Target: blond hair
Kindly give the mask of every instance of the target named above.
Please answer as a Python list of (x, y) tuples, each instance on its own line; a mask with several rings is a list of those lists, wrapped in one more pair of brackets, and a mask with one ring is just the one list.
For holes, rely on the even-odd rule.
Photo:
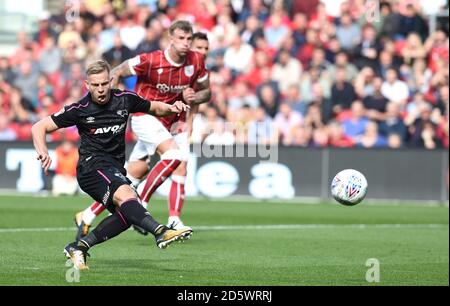
[(169, 28), (169, 34), (172, 35), (173, 35), (175, 30), (178, 29), (182, 30), (184, 32), (189, 33), (193, 33), (193, 29), (191, 23), (185, 20), (179, 20), (174, 22), (173, 22)]
[(88, 65), (86, 72), (86, 75), (89, 76), (89, 75), (103, 73), (101, 72), (107, 71), (109, 75), (110, 70), (111, 70), (109, 65), (106, 61), (102, 60), (98, 60)]

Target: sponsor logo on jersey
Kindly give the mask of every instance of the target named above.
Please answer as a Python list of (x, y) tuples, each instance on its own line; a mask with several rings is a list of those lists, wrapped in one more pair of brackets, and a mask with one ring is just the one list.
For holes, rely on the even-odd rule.
[(184, 67), (184, 72), (187, 77), (192, 77), (194, 73), (194, 67), (193, 65), (189, 65), (189, 66)]
[(87, 123), (94, 123), (95, 119), (94, 117), (90, 117), (86, 118)]
[(93, 135), (100, 134), (105, 134), (111, 132), (114, 134), (121, 132), (125, 128), (126, 124), (127, 123), (123, 123), (119, 125), (110, 126), (108, 127), (94, 128), (90, 130), (91, 134), (95, 134)]
[(189, 85), (172, 85), (170, 86), (166, 84), (160, 84), (162, 83), (158, 84), (157, 83), (156, 87), (159, 91), (160, 92), (164, 94), (169, 92), (174, 93), (180, 93), (185, 89), (189, 87)]
[(128, 116), (128, 111), (126, 110), (118, 110), (117, 113), (119, 115), (122, 117)]
[(159, 68), (157, 71), (157, 72), (159, 75), (162, 74), (163, 70), (163, 68)]

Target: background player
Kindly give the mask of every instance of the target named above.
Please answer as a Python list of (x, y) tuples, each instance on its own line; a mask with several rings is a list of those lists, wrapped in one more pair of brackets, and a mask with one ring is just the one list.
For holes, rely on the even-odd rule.
[[(156, 189), (171, 175), (172, 184), (169, 196), (169, 215), (168, 226), (177, 229), (188, 229), (179, 218), (181, 213), (185, 193), (184, 186), (187, 170), (186, 164), (189, 154), (189, 135), (192, 129), (192, 121), (199, 104), (209, 101), (211, 95), (209, 84), (208, 73), (204, 66), (204, 55), (209, 49), (207, 37), (204, 33), (192, 34), (192, 26), (187, 21), (176, 21), (169, 29), (170, 45), (167, 50), (140, 55), (123, 63), (113, 70), (116, 83), (118, 78), (135, 74), (138, 75), (137, 92), (142, 95), (170, 103), (175, 99), (181, 98), (191, 105), (192, 111), (179, 117), (175, 117), (173, 121), (167, 120), (160, 122), (150, 115), (133, 116), (131, 122), (133, 131), (137, 136), (138, 140), (130, 157), (128, 168), (128, 176), (136, 187), (145, 177), (149, 170), (146, 158), (156, 152), (161, 156), (161, 160), (149, 174), (141, 196), (144, 201), (144, 207)], [(104, 209), (99, 203), (94, 203), (83, 212), (76, 215), (76, 222), (79, 227), (78, 237), (85, 235), (96, 216), (100, 214)], [(199, 53), (188, 51), (192, 44), (193, 51), (200, 51)], [(173, 156), (181, 160), (168, 158)]]
[(130, 181), (125, 177), (126, 172), (123, 166), (125, 161), (125, 132), (129, 114), (139, 112), (145, 112), (157, 116), (169, 116), (186, 111), (188, 106), (177, 100), (171, 105), (158, 102), (150, 102), (133, 93), (110, 88), (110, 70), (108, 64), (102, 60), (89, 65), (86, 73), (87, 77), (86, 83), (89, 93), (77, 103), (65, 107), (59, 112), (45, 118), (35, 124), (32, 129), (34, 145), (39, 158), (46, 174), (52, 162), (49, 156), (46, 141), (46, 134), (59, 129), (76, 125), (78, 129), (81, 139), (77, 169), (77, 179), (81, 189), (97, 201), (102, 203), (112, 214), (104, 219), (95, 229), (80, 241), (65, 246), (65, 255), (70, 257), (76, 269), (87, 269), (85, 260), (88, 249), (95, 245), (110, 239), (120, 234), (133, 224), (140, 226), (155, 236), (158, 247), (164, 248), (174, 241), (183, 239), (185, 235), (190, 234), (188, 230), (180, 231), (172, 230), (160, 224), (143, 208), (135, 191), (130, 185)]

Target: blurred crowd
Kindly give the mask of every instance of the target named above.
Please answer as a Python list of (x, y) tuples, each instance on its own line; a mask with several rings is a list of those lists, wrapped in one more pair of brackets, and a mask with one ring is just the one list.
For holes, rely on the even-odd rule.
[[(86, 92), (83, 81), (85, 64), (104, 57), (113, 67), (137, 54), (168, 48), (167, 28), (173, 20), (184, 19), (192, 21), (195, 31), (207, 32), (210, 43), (210, 51), (207, 58), (213, 96), (210, 102), (202, 106), (194, 121), (192, 141), (214, 144), (259, 143), (309, 147), (335, 147), (396, 148), (411, 147), (431, 149), (448, 148), (449, 78), (449, 55), (448, 20), (430, 34), (424, 3), (418, 0), (380, 1), (379, 16), (370, 12), (366, 0), (312, 0), (308, 1), (282, 0), (267, 1), (261, 0), (98, 0), (81, 2), (79, 13), (68, 7), (58, 15), (43, 14), (39, 19), (39, 30), (35, 33), (18, 33), (18, 48), (11, 57), (0, 57), (0, 140), (31, 140), (30, 126), (38, 120), (81, 98)], [(79, 140), (75, 126), (50, 135), (52, 140)], [(128, 77), (120, 86), (133, 90), (135, 80)], [(133, 141), (133, 134), (129, 132), (126, 140)]]

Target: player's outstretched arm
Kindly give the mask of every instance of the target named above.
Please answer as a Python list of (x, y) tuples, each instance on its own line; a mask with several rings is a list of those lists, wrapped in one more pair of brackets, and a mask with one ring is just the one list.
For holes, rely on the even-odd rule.
[(177, 101), (173, 104), (172, 105), (164, 103), (153, 101), (151, 103), (150, 111), (149, 109), (149, 114), (159, 117), (163, 117), (168, 116), (175, 114), (179, 114), (183, 112), (188, 110), (190, 107), (182, 102), (181, 101)]
[(44, 168), (45, 175), (48, 175), (48, 170), (52, 162), (50, 157), (48, 153), (48, 150), (46, 142), (46, 134), (54, 131), (59, 129), (52, 119), (52, 118), (48, 116), (34, 124), (31, 129), (34, 146), (37, 153), (37, 159), (41, 161), (42, 168)]
[(119, 81), (121, 77), (128, 77), (134, 75), (130, 68), (129, 60), (126, 60), (111, 70), (111, 82), (112, 88), (117, 88)]

